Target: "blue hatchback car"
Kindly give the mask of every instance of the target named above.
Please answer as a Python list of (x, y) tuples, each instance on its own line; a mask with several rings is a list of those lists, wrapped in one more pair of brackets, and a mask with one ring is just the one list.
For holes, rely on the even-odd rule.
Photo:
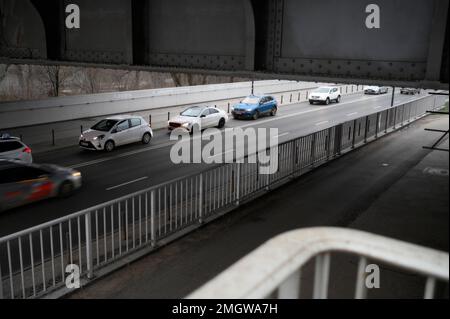
[(240, 102), (239, 104), (235, 105), (232, 111), (233, 118), (238, 119), (257, 119), (263, 115), (269, 115), (274, 116), (277, 111), (278, 104), (275, 98), (271, 96), (267, 95), (256, 96), (254, 95), (250, 95)]

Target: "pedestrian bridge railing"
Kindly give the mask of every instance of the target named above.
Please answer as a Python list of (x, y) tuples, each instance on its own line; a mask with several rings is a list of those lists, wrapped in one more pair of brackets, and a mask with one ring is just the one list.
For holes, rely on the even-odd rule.
[(71, 290), (67, 285), (72, 264), (78, 268), (82, 285), (139, 257), (234, 209), (243, 203), (251, 200), (320, 165), (397, 129), (425, 115), (427, 110), (435, 110), (436, 96), (428, 96), (407, 103), (401, 104), (358, 118), (282, 143), (278, 145), (278, 167), (275, 173), (268, 175), (259, 175), (259, 163), (231, 163), (219, 165), (204, 171), (163, 183), (13, 234), (0, 238), (0, 298), (35, 298), (57, 292), (65, 293)]
[(312, 259), (314, 263), (314, 270), (312, 298), (319, 299), (327, 298), (329, 286), (331, 253), (343, 253), (357, 256), (358, 263), (355, 275), (354, 298), (359, 299), (366, 298), (368, 290), (366, 283), (367, 276), (366, 267), (369, 261), (391, 266), (406, 272), (424, 277), (423, 298), (428, 299), (434, 298), (437, 280), (448, 284), (449, 278), (449, 257), (448, 253), (361, 231), (341, 228), (327, 227), (313, 227), (286, 232), (271, 239), (188, 296), (193, 299), (217, 298), (224, 299), (260, 299), (274, 296), (281, 299), (296, 299), (300, 297), (302, 284), (301, 279), (302, 268)]

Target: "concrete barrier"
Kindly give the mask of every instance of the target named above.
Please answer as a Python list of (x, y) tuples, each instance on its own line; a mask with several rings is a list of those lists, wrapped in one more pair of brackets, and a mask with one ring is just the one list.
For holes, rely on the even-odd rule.
[[(220, 84), (147, 90), (132, 91), (75, 96), (59, 97), (35, 101), (24, 101), (0, 103), (0, 129), (4, 129), (82, 119), (116, 114), (131, 113), (171, 107), (176, 107), (202, 103), (212, 103), (224, 100), (230, 100), (244, 97), (251, 93), (251, 82), (238, 82), (240, 83)], [(272, 93), (312, 89), (319, 84), (304, 82), (269, 80), (271, 81), (258, 81), (254, 83), (254, 93)]]
[[(251, 82), (236, 83), (152, 90), (133, 91), (54, 98), (40, 101), (26, 101), (11, 103), (0, 103), (0, 132), (6, 132), (14, 136), (21, 137), (26, 144), (33, 148), (34, 153), (42, 152), (73, 145), (77, 145), (80, 132), (90, 127), (105, 116), (124, 113), (142, 116), (151, 123), (153, 129), (166, 128), (168, 118), (174, 117), (187, 107), (191, 105), (211, 105), (229, 112), (232, 106), (237, 103), (251, 91)], [(325, 84), (285, 81), (257, 81), (255, 85), (254, 94), (265, 93), (273, 95), (279, 103), (280, 107), (308, 101), (308, 96), (311, 90)], [(341, 91), (343, 96), (361, 92), (364, 87), (355, 85), (336, 85)], [(224, 97), (217, 100), (208, 100), (215, 97)], [(175, 104), (171, 105), (167, 100), (171, 100)]]

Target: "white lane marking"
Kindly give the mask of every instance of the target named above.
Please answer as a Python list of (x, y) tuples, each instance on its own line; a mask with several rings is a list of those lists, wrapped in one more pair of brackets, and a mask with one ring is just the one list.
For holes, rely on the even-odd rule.
[(148, 178), (148, 176), (146, 176), (130, 181), (114, 186), (107, 188), (106, 189), (107, 191), (111, 190), (124, 186), (144, 180)]
[(355, 115), (359, 113), (357, 112), (353, 112), (346, 115), (349, 116), (349, 117)]
[(325, 121), (324, 121), (314, 124), (317, 126), (318, 126), (325, 124), (330, 122), (327, 120)]
[(378, 106), (374, 107), (374, 109), (377, 109), (383, 107), (381, 106)]
[(71, 168), (78, 168), (86, 166), (88, 166), (100, 163), (131, 155), (137, 154), (139, 153), (148, 151), (163, 148), (171, 145), (174, 143), (164, 143), (162, 144), (150, 147), (146, 147), (142, 149), (139, 149), (127, 152), (113, 156), (111, 156), (99, 159), (81, 163), (68, 166)]
[[(236, 126), (242, 128), (263, 124), (269, 122), (280, 120), (287, 118), (314, 112), (325, 110), (331, 108), (354, 103), (371, 100), (371, 99), (380, 98), (379, 96), (372, 96), (346, 102), (342, 102), (338, 104), (334, 104), (327, 106), (321, 107), (299, 112), (287, 114), (282, 116), (277, 116), (273, 118), (252, 123), (244, 125)], [(108, 161), (127, 156), (149, 151), (166, 147), (171, 146), (175, 142), (168, 142), (151, 147), (147, 147), (113, 156), (106, 157), (104, 158), (76, 164), (69, 166), (71, 168), (78, 168), (92, 165)], [(400, 102), (400, 104), (407, 103), (423, 98), (423, 95), (417, 98), (413, 98)], [(235, 127), (228, 127), (233, 129), (237, 127)], [(386, 106), (387, 109), (391, 106)]]

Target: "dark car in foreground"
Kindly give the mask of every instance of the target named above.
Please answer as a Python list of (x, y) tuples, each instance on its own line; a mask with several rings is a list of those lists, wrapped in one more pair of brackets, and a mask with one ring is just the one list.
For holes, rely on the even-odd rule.
[(0, 160), (0, 211), (2, 211), (52, 197), (66, 197), (81, 186), (82, 181), (80, 172), (69, 168), (65, 168), (50, 164), (29, 164), (13, 160)]
[(256, 120), (263, 115), (269, 115), (273, 116), (277, 113), (278, 104), (275, 98), (271, 96), (267, 95), (255, 96), (257, 95), (250, 95), (233, 107), (232, 114), (234, 119), (252, 119)]

